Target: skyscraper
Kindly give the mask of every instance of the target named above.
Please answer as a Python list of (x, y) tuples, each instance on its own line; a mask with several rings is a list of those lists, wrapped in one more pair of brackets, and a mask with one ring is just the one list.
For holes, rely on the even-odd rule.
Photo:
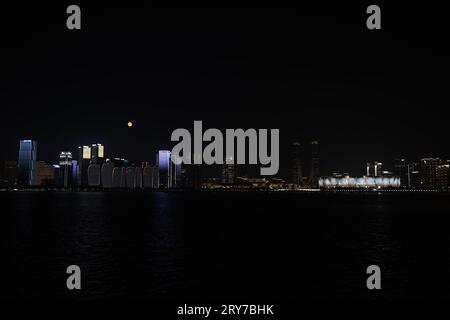
[(166, 150), (160, 150), (157, 155), (157, 159), (156, 160), (158, 168), (159, 174), (159, 188), (171, 188), (171, 168), (170, 170), (171, 164), (171, 152)]
[(143, 169), (143, 187), (146, 188), (158, 188), (159, 181), (158, 174), (158, 167), (156, 166), (152, 166), (147, 163)]
[(127, 167), (126, 170), (126, 174), (125, 178), (126, 184), (126, 188), (131, 189), (135, 189), (136, 187), (136, 168), (134, 167)]
[(62, 151), (60, 154), (60, 159), (59, 163), (60, 167), (60, 181), (59, 185), (64, 188), (67, 188), (72, 187), (73, 183), (73, 172), (72, 153), (69, 151)]
[(78, 174), (78, 185), (82, 188), (84, 188), (88, 186), (88, 168), (90, 164), (91, 158), (91, 148), (88, 146), (79, 146), (78, 148), (79, 152), (78, 157), (78, 167), (79, 165)]
[(437, 179), (437, 172), (438, 166), (442, 165), (442, 161), (440, 158), (436, 157), (437, 158), (424, 158), (420, 160), (420, 171), (421, 181), (422, 187), (427, 188), (435, 188), (438, 186)]
[(449, 161), (448, 161), (444, 164), (438, 165), (437, 168), (437, 187), (443, 189), (448, 189), (449, 185), (449, 180), (450, 182), (449, 175)]
[(420, 166), (419, 163), (415, 162), (407, 165), (407, 184), (408, 188), (415, 189), (419, 189), (421, 186), (420, 175), (419, 170)]
[(404, 187), (408, 186), (407, 172), (406, 163), (405, 159), (397, 158), (399, 159), (394, 159), (394, 175), (400, 178), (400, 183), (402, 187)]
[(114, 164), (108, 158), (105, 163), (102, 165), (101, 170), (101, 179), (103, 188), (104, 188), (108, 189), (113, 187), (113, 176)]
[(375, 162), (368, 162), (366, 168), (366, 173), (367, 177), (378, 177), (382, 176), (383, 173), (382, 168), (382, 163), (377, 161), (373, 161)]
[(311, 144), (311, 170), (310, 175), (309, 182), (312, 187), (319, 187), (320, 170), (319, 169), (319, 156), (318, 141), (312, 141)]
[(182, 167), (182, 163), (181, 159), (178, 155), (174, 154), (171, 154), (170, 172), (171, 186), (173, 188), (180, 188), (182, 183), (181, 180)]
[(292, 175), (291, 182), (299, 186), (303, 185), (303, 176), (301, 152), (301, 143), (299, 142), (293, 142), (292, 147), (291, 145), (292, 166)]
[(90, 164), (88, 167), (88, 186), (91, 187), (100, 187), (101, 185), (101, 166), (98, 164)]
[(225, 184), (231, 184), (235, 183), (236, 173), (235, 166), (236, 166), (234, 162), (232, 157), (229, 157), (225, 158), (224, 163), (222, 166), (222, 177), (221, 182)]
[(91, 164), (97, 164), (101, 165), (103, 164), (105, 160), (104, 155), (104, 146), (101, 144), (93, 144), (91, 148)]
[(19, 186), (24, 187), (36, 186), (36, 170), (37, 148), (37, 142), (33, 140), (20, 140), (19, 152), (18, 171), (18, 180)]

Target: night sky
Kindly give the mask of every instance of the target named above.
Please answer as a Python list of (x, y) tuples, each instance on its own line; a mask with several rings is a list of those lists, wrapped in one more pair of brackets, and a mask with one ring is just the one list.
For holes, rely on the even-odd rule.
[[(411, 8), (407, 3), (398, 8), (380, 4), (382, 12), (382, 31), (366, 29), (366, 4), (321, 4), (314, 7), (278, 8), (168, 8), (130, 6), (110, 7), (109, 3), (96, 7), (89, 4), (61, 2), (50, 7), (38, 3), (2, 8), (1, 29), (1, 75), (0, 98), (2, 124), (0, 128), (1, 160), (17, 158), (18, 140), (28, 138), (38, 140), (38, 159), (56, 163), (59, 152), (66, 149), (75, 151), (77, 145), (103, 143), (108, 157), (125, 157), (135, 161), (154, 160), (156, 149), (170, 148), (170, 133), (178, 127), (192, 129), (194, 120), (203, 120), (204, 127), (223, 128), (279, 128), (282, 150), (280, 175), (287, 175), (290, 165), (288, 145), (298, 139), (305, 144), (305, 159), (309, 153), (309, 140), (316, 139), (320, 141), (321, 174), (339, 171), (363, 174), (365, 162), (377, 160), (386, 163), (387, 170), (395, 157), (414, 159), (427, 156), (450, 158), (448, 146), (448, 92), (449, 88), (448, 13), (437, 6)], [(66, 7), (71, 4), (79, 4), (82, 11), (82, 31), (71, 31), (66, 28)], [(135, 123), (130, 130), (126, 125), (129, 120)]]

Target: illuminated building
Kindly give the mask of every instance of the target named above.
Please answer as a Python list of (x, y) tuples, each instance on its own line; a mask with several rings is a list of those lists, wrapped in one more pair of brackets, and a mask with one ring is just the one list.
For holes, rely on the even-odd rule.
[(225, 158), (224, 163), (222, 166), (222, 177), (221, 182), (224, 184), (231, 184), (235, 183), (236, 174), (235, 165), (232, 157), (229, 157)]
[(319, 169), (319, 156), (318, 141), (312, 141), (311, 144), (311, 169), (310, 173), (309, 182), (312, 187), (318, 187), (319, 185), (320, 170)]
[(136, 172), (135, 167), (128, 167), (127, 166), (125, 175), (126, 177), (126, 188), (132, 189), (136, 188)]
[(19, 186), (24, 187), (36, 186), (36, 170), (37, 148), (37, 142), (33, 140), (20, 140), (19, 152), (18, 171), (18, 182)]
[(438, 166), (442, 165), (442, 160), (439, 158), (424, 158), (420, 160), (420, 170), (421, 182), (422, 188), (434, 188), (438, 187), (437, 178), (437, 174)]
[(38, 186), (47, 187), (54, 186), (57, 179), (57, 175), (56, 177), (55, 174), (53, 166), (48, 164), (43, 161), (37, 161), (36, 164), (36, 185)]
[(292, 157), (292, 177), (291, 182), (296, 185), (300, 186), (304, 183), (303, 182), (302, 159), (301, 146), (300, 142), (294, 142), (292, 145), (291, 149)]
[(141, 189), (143, 186), (143, 169), (140, 167), (136, 167), (135, 170), (135, 187), (139, 189)]
[(319, 183), (320, 188), (329, 189), (338, 189), (342, 188), (357, 189), (369, 189), (392, 188), (400, 188), (400, 177), (354, 177), (346, 176), (337, 178), (333, 177), (324, 177), (320, 178)]
[(405, 159), (394, 159), (394, 169), (393, 174), (398, 177), (400, 178), (400, 182), (402, 187), (407, 187), (408, 185), (408, 179), (407, 168)]
[(172, 183), (171, 174), (171, 152), (166, 150), (160, 150), (157, 155), (157, 160), (156, 160), (159, 172), (159, 188), (164, 188), (162, 189), (171, 188)]
[(143, 169), (143, 187), (147, 189), (154, 188), (158, 188), (159, 181), (158, 174), (158, 167), (156, 166), (150, 166), (148, 163)]
[(88, 167), (88, 186), (91, 187), (99, 187), (101, 184), (101, 168), (99, 164), (90, 164)]
[(120, 167), (114, 167), (112, 173), (112, 187), (115, 188), (121, 188), (122, 184), (122, 168)]
[(373, 162), (368, 162), (366, 168), (366, 175), (369, 177), (378, 177), (382, 176), (383, 171), (382, 168), (382, 163), (380, 162), (375, 161)]
[(113, 175), (114, 165), (109, 159), (102, 165), (101, 170), (101, 180), (103, 188), (109, 189), (113, 187)]
[(72, 153), (68, 151), (64, 151), (60, 153), (60, 159), (59, 163), (60, 169), (60, 181), (59, 185), (64, 188), (72, 187), (73, 183), (73, 172)]
[[(60, 177), (61, 175), (61, 173), (60, 166), (55, 164), (53, 166), (52, 164), (54, 175), (54, 177)], [(58, 183), (59, 183), (58, 179), (55, 179), (55, 183), (54, 183), (58, 188)]]
[(122, 167), (121, 169), (121, 173), (120, 188), (122, 189), (126, 188), (126, 176), (127, 178), (126, 173), (127, 167)]
[(104, 146), (100, 144), (93, 144), (91, 148), (91, 163), (94, 164), (98, 164), (100, 165), (104, 163)]
[(408, 188), (414, 189), (418, 189), (421, 188), (421, 182), (419, 169), (420, 167), (419, 163), (415, 162), (417, 163), (411, 163), (407, 165), (407, 184)]
[(78, 157), (78, 167), (79, 165), (78, 174), (78, 185), (82, 188), (84, 188), (88, 186), (88, 168), (90, 164), (91, 160), (91, 148), (88, 146), (79, 146), (78, 148), (79, 152)]
[(180, 188), (182, 184), (181, 178), (182, 170), (182, 159), (175, 154), (171, 154), (170, 173), (170, 177), (171, 181), (170, 186), (172, 188)]
[(442, 164), (437, 166), (437, 182), (436, 180), (437, 186), (438, 188), (447, 189), (449, 186), (449, 162), (448, 160), (446, 164)]

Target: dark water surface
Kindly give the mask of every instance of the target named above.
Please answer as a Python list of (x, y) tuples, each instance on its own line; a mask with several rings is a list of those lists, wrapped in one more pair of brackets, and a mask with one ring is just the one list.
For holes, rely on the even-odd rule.
[[(137, 193), (116, 192), (104, 193), (0, 192), (1, 205), (0, 234), (1, 244), (2, 298), (73, 298), (214, 299), (276, 299), (280, 300), (327, 298), (376, 299), (450, 298), (450, 195), (405, 193), (381, 194), (326, 193), (148, 192)], [(366, 289), (366, 267), (372, 264), (380, 265), (382, 272), (382, 290), (374, 292)], [(75, 292), (66, 289), (66, 267), (72, 264), (80, 265), (82, 272), (82, 290)]]

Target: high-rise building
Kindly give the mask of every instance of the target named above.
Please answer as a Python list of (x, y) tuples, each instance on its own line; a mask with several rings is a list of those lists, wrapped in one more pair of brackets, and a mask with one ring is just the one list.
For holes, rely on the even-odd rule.
[(395, 177), (396, 176), (400, 178), (400, 181), (401, 187), (407, 187), (408, 185), (407, 171), (406, 160), (401, 158), (396, 158), (398, 159), (394, 159), (394, 169), (393, 173)]
[(170, 188), (172, 187), (171, 168), (170, 170), (171, 164), (171, 152), (166, 150), (159, 150), (157, 156), (157, 160), (156, 160), (159, 172), (159, 188), (164, 188), (162, 189)]
[(420, 168), (421, 184), (423, 188), (436, 188), (438, 187), (437, 178), (437, 168), (442, 164), (442, 160), (440, 158), (436, 157), (437, 158), (424, 158), (420, 160)]
[(135, 187), (138, 189), (142, 189), (143, 187), (143, 171), (142, 167), (135, 167)]
[(113, 168), (112, 177), (112, 184), (113, 188), (121, 188), (122, 184), (122, 168), (120, 167), (115, 167)]
[(175, 154), (171, 154), (171, 158), (170, 169), (171, 188), (180, 188), (182, 185), (182, 160), (179, 156)]
[(109, 189), (113, 187), (113, 175), (114, 165), (108, 158), (105, 163), (102, 165), (101, 170), (101, 179), (103, 188)]
[(448, 189), (450, 180), (449, 179), (449, 161), (448, 161), (444, 164), (438, 165), (437, 168), (437, 179), (436, 184), (437, 182), (437, 187), (443, 189)]
[(377, 161), (373, 161), (375, 162), (368, 162), (366, 168), (366, 176), (369, 177), (379, 177), (383, 175), (382, 163)]
[(88, 186), (91, 187), (100, 187), (101, 185), (101, 168), (99, 164), (90, 164), (88, 167)]
[(19, 152), (18, 171), (18, 182), (19, 186), (24, 187), (36, 186), (36, 171), (37, 149), (37, 142), (33, 140), (20, 140)]
[(136, 168), (134, 167), (127, 167), (126, 170), (126, 188), (131, 189), (135, 189), (136, 187)]
[(320, 172), (319, 167), (319, 156), (318, 141), (312, 141), (311, 144), (311, 170), (309, 180), (310, 185), (313, 187), (319, 187)]
[(224, 159), (224, 163), (222, 166), (222, 175), (221, 182), (224, 184), (231, 184), (235, 183), (236, 175), (236, 169), (235, 171), (236, 166), (234, 162), (232, 157), (227, 157)]
[(55, 178), (54, 182), (54, 186), (58, 187), (61, 185), (58, 185), (59, 181), (56, 177), (60, 177), (61, 175), (61, 170), (60, 165), (54, 164), (53, 166), (52, 164), (54, 176)]
[(303, 170), (302, 159), (301, 144), (300, 142), (293, 142), (292, 147), (291, 145), (292, 167), (292, 175), (291, 182), (299, 186), (303, 185)]
[(75, 187), (78, 185), (78, 181), (79, 171), (78, 161), (76, 160), (72, 160), (72, 186)]
[(62, 151), (60, 154), (59, 167), (60, 165), (60, 180), (59, 185), (64, 188), (69, 188), (73, 186), (73, 164), (72, 153), (69, 151)]
[(84, 188), (88, 186), (88, 168), (90, 164), (91, 160), (91, 148), (88, 146), (79, 146), (78, 148), (79, 152), (78, 157), (78, 185), (82, 188)]
[(419, 173), (420, 166), (419, 163), (415, 162), (407, 165), (407, 187), (411, 189), (420, 189), (421, 187), (420, 171)]
[(152, 166), (147, 163), (145, 167), (143, 169), (143, 187), (147, 189), (154, 188), (158, 188), (159, 181), (158, 174), (158, 167), (156, 166)]
[(104, 146), (101, 144), (92, 144), (91, 149), (91, 164), (97, 164), (101, 165), (103, 164), (105, 160), (104, 155)]

